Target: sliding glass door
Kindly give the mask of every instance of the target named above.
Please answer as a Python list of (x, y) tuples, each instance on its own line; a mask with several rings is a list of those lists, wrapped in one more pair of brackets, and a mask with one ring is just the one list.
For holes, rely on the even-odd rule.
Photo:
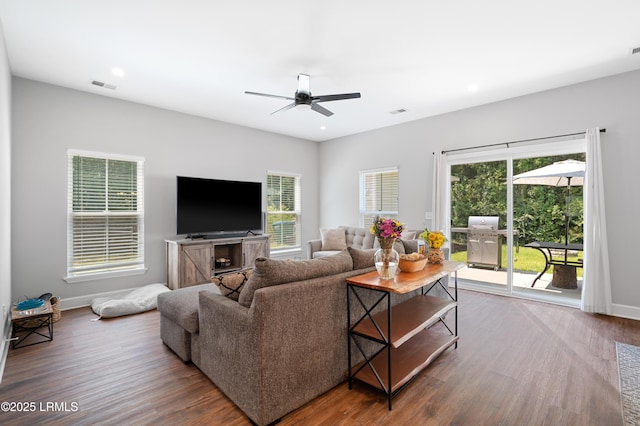
[[(462, 287), (500, 294), (546, 300), (574, 306), (580, 303), (583, 259), (582, 250), (584, 221), (582, 187), (586, 159), (584, 139), (574, 139), (540, 145), (446, 156), (449, 174), (450, 202), (449, 211), (451, 259), (466, 263), (466, 268), (459, 272)], [(569, 172), (572, 176), (561, 176)]]

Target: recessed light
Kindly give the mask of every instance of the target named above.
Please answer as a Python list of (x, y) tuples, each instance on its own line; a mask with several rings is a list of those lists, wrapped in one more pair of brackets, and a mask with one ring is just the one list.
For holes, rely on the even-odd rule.
[(112, 70), (112, 74), (118, 77), (122, 77), (125, 74), (123, 69), (119, 68), (113, 68)]
[(320, 125), (320, 130), (326, 130), (326, 126), (322, 125), (321, 127)]
[(478, 85), (476, 84), (470, 84), (468, 87), (468, 91), (470, 92), (474, 92), (478, 91)]

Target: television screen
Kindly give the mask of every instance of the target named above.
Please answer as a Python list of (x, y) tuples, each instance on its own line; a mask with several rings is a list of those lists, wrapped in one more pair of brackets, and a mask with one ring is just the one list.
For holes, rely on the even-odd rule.
[(177, 176), (177, 234), (196, 234), (246, 232), (262, 229), (262, 182), (248, 182), (198, 178)]

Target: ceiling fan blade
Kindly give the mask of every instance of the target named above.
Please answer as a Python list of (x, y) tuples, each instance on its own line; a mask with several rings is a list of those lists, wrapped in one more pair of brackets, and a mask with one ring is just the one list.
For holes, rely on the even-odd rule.
[(317, 102), (323, 102), (340, 100), (349, 99), (360, 98), (362, 94), (358, 93), (348, 93), (346, 94), (340, 94), (328, 95), (314, 96), (312, 97), (312, 101)]
[(297, 93), (301, 93), (310, 94), (310, 79), (309, 75), (303, 74), (299, 74), (298, 77), (298, 88)]
[(334, 113), (325, 108), (313, 102), (311, 105), (311, 109), (324, 115), (328, 117), (332, 115)]
[(247, 91), (245, 91), (245, 94), (255, 95), (260, 96), (273, 98), (290, 100), (294, 101), (294, 98), (284, 96), (267, 94), (255, 92)]
[(294, 103), (289, 104), (284, 107), (277, 110), (271, 113), (271, 115), (276, 114), (276, 113), (288, 110), (296, 106), (294, 101)]

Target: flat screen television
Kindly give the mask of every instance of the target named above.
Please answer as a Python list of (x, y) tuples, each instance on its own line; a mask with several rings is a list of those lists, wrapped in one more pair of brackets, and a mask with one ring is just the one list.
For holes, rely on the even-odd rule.
[(177, 235), (186, 234), (190, 237), (207, 237), (224, 236), (230, 234), (247, 233), (251, 231), (261, 231), (263, 219), (262, 208), (262, 183), (211, 179), (177, 176)]

